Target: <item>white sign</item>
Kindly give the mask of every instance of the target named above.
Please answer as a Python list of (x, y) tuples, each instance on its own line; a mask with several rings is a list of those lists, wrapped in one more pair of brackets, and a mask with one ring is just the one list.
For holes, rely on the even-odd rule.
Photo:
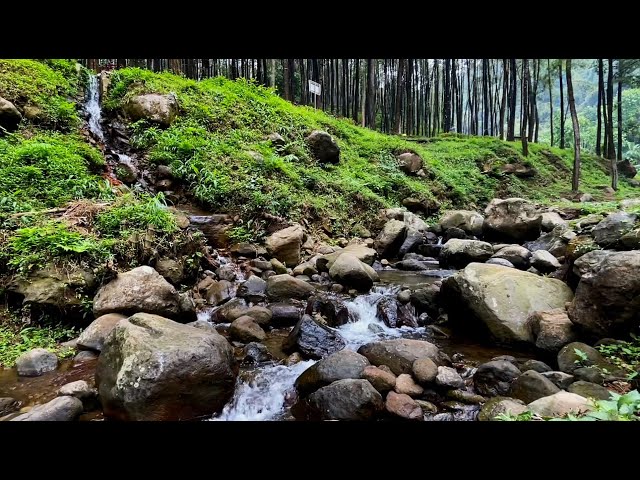
[(321, 85), (314, 81), (310, 80), (308, 81), (309, 85), (309, 92), (314, 94), (317, 95), (321, 95)]

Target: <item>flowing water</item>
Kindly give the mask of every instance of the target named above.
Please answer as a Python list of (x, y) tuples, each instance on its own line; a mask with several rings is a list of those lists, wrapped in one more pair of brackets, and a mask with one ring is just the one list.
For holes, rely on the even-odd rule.
[(90, 131), (95, 137), (101, 141), (105, 141), (105, 137), (101, 122), (102, 120), (102, 115), (100, 103), (99, 80), (98, 75), (93, 75), (89, 77), (89, 82), (87, 90), (85, 108), (88, 114), (88, 126)]

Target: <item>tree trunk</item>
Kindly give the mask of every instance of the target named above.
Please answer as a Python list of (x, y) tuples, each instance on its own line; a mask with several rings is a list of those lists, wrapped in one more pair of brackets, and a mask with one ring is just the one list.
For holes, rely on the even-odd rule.
[(508, 70), (507, 59), (503, 59), (503, 64), (502, 93), (502, 101), (500, 106), (499, 129), (499, 135), (501, 140), (505, 139), (504, 138), (504, 128), (506, 105), (507, 100), (508, 74)]
[(169, 62), (169, 69), (175, 74), (180, 74), (182, 70), (181, 67), (181, 63), (180, 59), (170, 59)]
[(607, 91), (607, 118), (608, 122), (607, 133), (607, 141), (608, 147), (607, 158), (612, 159), (611, 167), (612, 183), (616, 183), (616, 186), (612, 188), (617, 188), (617, 165), (615, 161), (616, 156), (613, 131), (613, 59), (608, 59)]
[(517, 91), (517, 75), (516, 60), (511, 58), (510, 65), (510, 72), (509, 72), (511, 79), (509, 95), (509, 116), (507, 134), (507, 141), (514, 141), (515, 137), (515, 126)]
[(291, 99), (290, 78), (290, 74), (289, 63), (288, 59), (284, 59), (282, 62), (283, 68), (283, 99), (290, 101)]
[(618, 58), (618, 71), (617, 94), (617, 144), (618, 148), (617, 155), (617, 160), (620, 161), (622, 160), (622, 82), (620, 64), (621, 60)]
[(523, 59), (522, 82), (522, 100), (521, 111), (523, 112), (521, 124), (520, 133), (522, 144), (523, 155), (528, 157), (528, 149), (527, 126), (528, 116), (526, 112), (528, 111), (529, 95), (528, 96), (529, 88), (529, 83), (530, 77), (529, 72), (528, 59)]
[(276, 83), (276, 59), (269, 59), (269, 86), (271, 87), (275, 87)]
[(483, 58), (482, 63), (482, 85), (483, 107), (483, 116), (482, 129), (484, 137), (489, 135), (489, 94), (488, 85), (489, 81), (488, 76), (488, 60)]
[(376, 97), (375, 93), (376, 91), (375, 80), (374, 59), (367, 59), (367, 84), (365, 106), (366, 127), (375, 128), (375, 101)]
[(550, 59), (546, 59), (548, 60), (548, 78), (549, 98), (550, 120), (550, 142), (552, 147), (554, 144), (554, 139), (553, 118), (553, 104), (552, 91), (552, 87), (551, 76), (552, 78), (551, 70)]
[(396, 89), (395, 98), (394, 121), (393, 134), (400, 134), (401, 116), (401, 103), (403, 81), (402, 80), (404, 74), (405, 64), (406, 59), (399, 59), (399, 62), (397, 74)]
[(352, 111), (353, 119), (356, 124), (358, 123), (358, 117), (360, 109), (360, 59), (355, 59), (354, 63), (355, 65), (355, 75), (354, 86), (353, 103), (353, 107)]
[(596, 144), (596, 155), (601, 156), (602, 152), (602, 105), (604, 85), (603, 82), (603, 64), (602, 59), (598, 59), (598, 91), (597, 114), (597, 121)]
[(569, 106), (571, 114), (574, 136), (574, 158), (572, 182), (572, 191), (577, 193), (579, 188), (580, 170), (580, 132), (577, 114), (575, 104), (571, 72), (571, 59), (566, 59), (566, 69), (567, 89)]
[(565, 148), (565, 125), (564, 102), (563, 84), (562, 69), (562, 60), (558, 60), (559, 64), (558, 65), (559, 80), (560, 90), (560, 148), (563, 149)]

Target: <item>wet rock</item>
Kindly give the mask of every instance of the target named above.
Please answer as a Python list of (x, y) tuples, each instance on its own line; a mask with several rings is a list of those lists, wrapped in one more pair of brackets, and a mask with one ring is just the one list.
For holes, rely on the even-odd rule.
[(568, 388), (568, 392), (572, 393), (577, 394), (588, 399), (592, 398), (596, 400), (610, 400), (611, 392), (606, 388), (598, 384), (580, 380), (571, 384)]
[(569, 385), (575, 381), (575, 376), (559, 371), (548, 371), (546, 372), (541, 372), (541, 375), (553, 382), (558, 388), (566, 390)]
[[(605, 376), (603, 372), (597, 367), (593, 366), (594, 367), (584, 367), (576, 368), (573, 372), (573, 374), (577, 380), (587, 381), (588, 382), (598, 384), (603, 384), (605, 380)], [(608, 370), (610, 368), (604, 367)]]
[(428, 263), (413, 259), (409, 259), (407, 260), (403, 260), (396, 263), (394, 267), (400, 270), (411, 271), (419, 271), (432, 269), (433, 264)]
[(313, 156), (319, 161), (323, 163), (330, 163), (337, 164), (340, 160), (340, 148), (331, 136), (326, 132), (319, 130), (314, 130), (310, 135), (305, 138), (305, 140)]
[(443, 242), (445, 243), (449, 240), (454, 238), (461, 239), (468, 239), (468, 236), (464, 230), (454, 227), (452, 227), (445, 230), (442, 239), (443, 237)]
[(273, 359), (266, 346), (260, 343), (255, 342), (251, 342), (246, 344), (244, 348), (243, 347), (244, 362), (253, 363), (261, 363), (269, 361)]
[(450, 228), (459, 228), (472, 235), (478, 236), (482, 234), (482, 227), (484, 220), (483, 216), (474, 211), (464, 210), (454, 210), (452, 211), (445, 211), (439, 222), (440, 227), (444, 231)]
[(364, 369), (370, 365), (369, 361), (363, 356), (355, 352), (348, 350), (341, 350), (330, 355), (322, 359), (303, 372), (296, 380), (294, 385), (298, 392), (302, 396), (306, 396), (322, 387), (330, 384), (338, 380), (349, 379), (360, 379), (363, 375)]
[(305, 313), (288, 336), (283, 345), (283, 350), (288, 351), (297, 350), (307, 358), (320, 359), (345, 348), (345, 342), (338, 332), (319, 323), (310, 316)]
[(265, 293), (267, 286), (267, 282), (256, 275), (252, 275), (243, 283), (238, 287), (237, 294), (239, 296), (245, 298), (249, 301), (255, 302), (263, 300), (266, 296)]
[(291, 326), (296, 324), (301, 318), (304, 311), (304, 306), (290, 303), (275, 303), (269, 305), (269, 309), (272, 313), (272, 324), (275, 326)]
[(177, 99), (174, 94), (163, 95), (152, 93), (149, 94), (139, 95), (130, 98), (123, 108), (126, 115), (133, 121), (141, 120), (142, 119), (165, 126), (169, 126), (176, 119), (178, 112), (178, 104)]
[(410, 302), (411, 300), (411, 291), (407, 289), (406, 289), (397, 293), (396, 297), (397, 301), (401, 303), (402, 304), (406, 304)]
[(423, 168), (423, 162), (422, 158), (418, 155), (410, 152), (406, 152), (398, 156), (398, 163), (400, 170), (408, 174), (412, 174), (417, 172)]
[(214, 323), (229, 323), (242, 316), (245, 315), (248, 310), (247, 304), (245, 300), (240, 298), (233, 298), (214, 311), (211, 315), (210, 321)]
[(73, 362), (74, 366), (81, 363), (94, 360), (98, 358), (98, 356), (95, 352), (91, 351), (81, 351), (73, 357)]
[(286, 366), (290, 366), (305, 360), (299, 352), (295, 352), (290, 355), (289, 355), (285, 361)]
[(119, 321), (127, 317), (121, 314), (113, 313), (101, 316), (92, 322), (79, 336), (77, 342), (77, 348), (81, 350), (94, 350), (100, 353), (106, 337)]
[(402, 326), (417, 327), (417, 323), (406, 305), (399, 304), (394, 297), (384, 297), (376, 304), (377, 316), (382, 319), (387, 326), (391, 328), (398, 328)]
[(437, 318), (439, 312), (440, 292), (440, 287), (432, 284), (420, 289), (415, 290), (411, 294), (411, 303), (415, 308), (417, 312), (426, 312), (431, 318)]
[(510, 268), (517, 268), (511, 262), (505, 259), (493, 257), (488, 260), (485, 263), (493, 265), (497, 265), (504, 266)]
[(414, 376), (419, 383), (431, 383), (435, 381), (438, 374), (438, 367), (434, 361), (430, 358), (419, 358), (413, 362), (412, 368), (412, 372)]
[(573, 231), (569, 230), (564, 226), (558, 226), (551, 231), (542, 235), (535, 240), (524, 243), (524, 246), (532, 252), (539, 250), (547, 251), (557, 258), (565, 255), (569, 241), (577, 236)]
[(179, 318), (181, 310), (179, 304), (178, 294), (173, 286), (169, 283), (154, 269), (148, 266), (142, 266), (120, 274), (113, 280), (98, 290), (93, 303), (93, 311), (96, 318), (109, 313), (119, 313), (130, 315), (138, 312), (142, 312), (161, 315), (172, 318)]
[(374, 243), (374, 247), (380, 257), (387, 258), (394, 258), (404, 241), (406, 228), (405, 222), (398, 220), (389, 220), (384, 226), (382, 230), (379, 234)]
[(568, 226), (567, 222), (556, 212), (545, 212), (541, 214), (541, 227), (542, 231), (546, 232), (550, 232), (558, 226), (564, 227)]
[(539, 271), (543, 273), (550, 273), (556, 270), (561, 266), (558, 260), (552, 254), (547, 251), (543, 250), (536, 250), (533, 254), (531, 258), (531, 265)]
[(514, 398), (518, 398), (526, 403), (532, 402), (540, 398), (551, 395), (559, 391), (559, 388), (551, 381), (534, 370), (528, 370), (516, 379), (511, 385), (509, 395)]
[(296, 276), (301, 275), (305, 275), (311, 277), (317, 274), (317, 270), (314, 265), (310, 262), (305, 262), (296, 266), (293, 270), (293, 275)]
[(213, 281), (207, 289), (205, 298), (209, 304), (215, 306), (223, 304), (235, 296), (235, 289), (233, 284), (227, 280)]
[(237, 371), (232, 348), (224, 337), (174, 322), (168, 319), (155, 315), (140, 313), (118, 323), (107, 338), (97, 364), (96, 379), (105, 417), (120, 420), (188, 420), (220, 411), (233, 394)]
[(483, 262), (489, 259), (493, 254), (493, 249), (490, 243), (475, 240), (450, 239), (441, 249), (439, 258), (441, 266), (445, 267), (462, 268), (473, 262)]
[[(501, 249), (494, 254), (492, 258), (500, 258), (509, 261), (514, 267), (525, 271), (529, 266), (531, 256), (531, 252), (524, 247), (517, 245), (510, 245)], [(556, 262), (555, 258), (553, 258)]]
[(540, 235), (541, 229), (542, 215), (536, 211), (535, 206), (526, 200), (519, 198), (509, 198), (507, 199), (493, 199), (489, 204), (485, 210), (485, 218), (483, 226), (483, 233), (487, 239), (499, 239), (518, 243), (523, 241), (537, 239)]
[(488, 400), (483, 406), (478, 415), (478, 421), (496, 421), (498, 416), (501, 414), (505, 414), (515, 416), (529, 411), (529, 408), (520, 400), (502, 396), (498, 396)]
[(254, 259), (250, 261), (250, 265), (264, 271), (273, 269), (272, 263), (271, 261), (265, 260), (261, 258), (257, 259)]
[(402, 374), (397, 377), (394, 389), (397, 393), (404, 394), (408, 395), (412, 397), (417, 397), (421, 395), (424, 390), (421, 386), (416, 383), (410, 374)]
[(86, 381), (82, 380), (78, 380), (64, 385), (57, 392), (58, 396), (69, 396), (77, 398), (83, 403), (83, 407), (86, 412), (99, 406), (97, 399), (98, 397), (98, 393), (97, 389), (90, 387)]
[(443, 366), (438, 366), (438, 373), (434, 382), (438, 385), (451, 388), (463, 388), (465, 385), (464, 381), (454, 368)]
[(72, 421), (77, 419), (83, 411), (83, 405), (80, 400), (71, 396), (60, 396), (44, 404), (35, 406), (26, 413), (12, 418), (11, 421)]
[[(586, 344), (579, 342), (573, 342), (564, 346), (559, 352), (557, 358), (559, 369), (566, 373), (573, 374), (576, 369), (585, 366), (594, 366), (609, 367), (609, 370), (613, 370), (610, 365), (602, 356), (598, 350)], [(580, 351), (586, 356), (586, 360), (581, 360), (580, 356), (575, 352), (576, 350)]]
[(536, 347), (549, 352), (556, 352), (563, 346), (571, 342), (575, 339), (574, 326), (563, 307), (546, 311), (533, 312), (529, 317), (527, 321), (531, 328), (532, 333), (535, 339), (535, 343)]
[(529, 409), (533, 412), (543, 417), (561, 417), (569, 413), (577, 414), (581, 412), (589, 411), (593, 408), (586, 399), (579, 395), (561, 390), (552, 395), (540, 398), (528, 404)]
[(259, 325), (263, 327), (269, 325), (271, 321), (272, 317), (272, 313), (270, 309), (265, 307), (259, 306), (253, 306), (248, 309), (244, 314), (252, 318)]
[(478, 404), (486, 402), (486, 398), (480, 395), (474, 394), (474, 393), (459, 389), (456, 389), (447, 391), (447, 397), (457, 401), (469, 404)]
[(390, 413), (404, 419), (411, 420), (423, 420), (423, 410), (419, 404), (408, 395), (391, 391), (387, 395), (385, 405), (386, 410)]
[(411, 227), (407, 227), (404, 240), (400, 247), (398, 251), (398, 257), (403, 257), (407, 253), (416, 250), (418, 246), (425, 242), (425, 238), (423, 233)]
[(436, 364), (441, 362), (439, 351), (435, 345), (427, 341), (408, 339), (392, 339), (369, 343), (362, 346), (358, 349), (358, 353), (364, 355), (372, 364), (377, 366), (384, 365), (388, 366), (394, 374), (399, 375), (405, 373), (411, 373), (413, 364), (418, 358), (431, 358)]
[(521, 375), (521, 371), (511, 362), (504, 360), (495, 360), (479, 365), (473, 377), (475, 388), (481, 395), (490, 396), (506, 395), (509, 391), (512, 382)]
[(391, 372), (386, 371), (378, 367), (369, 365), (363, 369), (361, 377), (364, 379), (369, 381), (375, 389), (382, 393), (384, 393), (394, 388), (396, 383), (396, 376)]
[(359, 421), (372, 419), (384, 409), (384, 403), (380, 394), (371, 385), (368, 381), (360, 379), (346, 379), (339, 380), (317, 390), (306, 399), (297, 403), (291, 410), (295, 418), (301, 420), (352, 420)]
[(19, 376), (38, 376), (56, 369), (58, 365), (58, 360), (56, 354), (49, 351), (43, 348), (35, 348), (20, 355), (16, 360), (16, 368)]
[(623, 212), (609, 213), (609, 215), (595, 226), (591, 232), (596, 243), (603, 248), (613, 248), (617, 247), (622, 236), (633, 228), (638, 215)]
[(229, 333), (232, 339), (245, 343), (256, 341), (261, 341), (265, 339), (266, 335), (264, 331), (255, 321), (252, 317), (251, 317), (245, 315), (238, 318), (231, 323)]
[(216, 274), (220, 280), (223, 280), (231, 282), (235, 282), (237, 277), (236, 267), (232, 264), (223, 265), (216, 270)]
[(371, 267), (365, 263), (359, 260), (356, 256), (349, 253), (342, 253), (333, 263), (329, 270), (329, 274), (332, 280), (336, 281), (349, 288), (354, 288), (361, 292), (369, 291), (375, 281), (380, 281), (377, 272)]
[(281, 275), (275, 275), (269, 278), (266, 283), (266, 292), (269, 298), (273, 300), (302, 299), (308, 298), (316, 289), (308, 283), (287, 274), (283, 274)]
[(531, 370), (541, 373), (553, 371), (547, 364), (543, 362), (538, 360), (531, 359), (524, 362), (521, 367), (521, 371), (525, 372)]
[(312, 316), (315, 313), (319, 313), (325, 318), (328, 325), (334, 328), (346, 324), (349, 320), (349, 311), (343, 300), (337, 297), (322, 292), (318, 292), (308, 299), (307, 305), (305, 313)]
[(272, 256), (283, 262), (289, 266), (296, 266), (300, 261), (300, 250), (304, 236), (302, 225), (296, 224), (292, 226), (278, 231), (267, 237), (265, 242), (268, 253)]
[(0, 418), (1, 418), (11, 413), (15, 412), (19, 410), (22, 403), (14, 398), (10, 397), (2, 397), (0, 400)]
[(168, 258), (164, 258), (157, 261), (155, 268), (157, 272), (174, 285), (178, 285), (185, 277), (184, 273), (184, 269), (182, 264), (176, 260)]
[(213, 324), (205, 320), (196, 320), (196, 321), (188, 323), (186, 325), (203, 330), (207, 332), (216, 334), (218, 332)]

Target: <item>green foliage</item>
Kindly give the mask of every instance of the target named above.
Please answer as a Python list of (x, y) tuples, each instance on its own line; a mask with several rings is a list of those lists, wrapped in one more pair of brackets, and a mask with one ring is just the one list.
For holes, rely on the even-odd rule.
[(155, 197), (144, 194), (137, 197), (132, 194), (128, 194), (118, 198), (114, 204), (104, 211), (98, 214), (96, 221), (96, 229), (104, 236), (110, 238), (129, 235), (132, 231), (146, 230), (150, 226), (157, 231), (167, 233), (173, 233), (178, 229), (174, 215), (168, 210), (162, 193), (158, 193)]
[(615, 365), (628, 373), (628, 379), (632, 379), (638, 376), (640, 369), (640, 338), (632, 334), (632, 341), (618, 341), (620, 343), (604, 344), (597, 347), (602, 355)]
[(102, 178), (90, 172), (104, 165), (104, 160), (97, 150), (82, 141), (78, 135), (51, 133), (39, 133), (29, 138), (19, 135), (11, 135), (0, 139), (0, 213), (11, 213), (57, 207), (71, 200), (83, 198), (97, 198), (110, 196), (111, 192), (103, 188)]
[(587, 354), (583, 351), (577, 348), (574, 348), (574, 352), (577, 357), (579, 357), (573, 362), (576, 364), (580, 366), (589, 366), (591, 362), (590, 361)]
[(76, 336), (78, 332), (71, 328), (60, 326), (32, 327), (26, 327), (17, 331), (6, 325), (0, 325), (0, 366), (7, 368), (14, 366), (17, 358), (23, 353), (35, 348), (44, 348), (57, 354), (60, 358), (64, 358), (73, 355), (73, 349), (61, 347), (58, 342), (67, 340)]
[(505, 421), (530, 421), (534, 419), (534, 413), (528, 410), (519, 414), (515, 415), (510, 412), (498, 414), (495, 418), (496, 420)]

